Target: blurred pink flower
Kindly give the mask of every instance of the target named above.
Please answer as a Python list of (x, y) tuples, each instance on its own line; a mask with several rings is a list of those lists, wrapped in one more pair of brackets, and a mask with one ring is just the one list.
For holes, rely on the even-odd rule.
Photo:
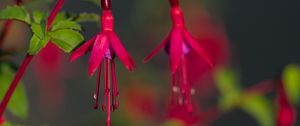
[(0, 125), (4, 124), (5, 120), (3, 116), (0, 118)]
[(200, 119), (200, 115), (197, 115), (188, 111), (186, 107), (181, 106), (177, 106), (172, 109), (171, 108), (170, 114), (168, 118), (170, 119), (174, 119), (179, 120), (184, 123), (185, 126), (191, 126), (197, 124), (201, 121)]
[(289, 102), (285, 91), (283, 86), (283, 82), (282, 82), (279, 89), (277, 99), (278, 105), (279, 109), (278, 107), (277, 124), (279, 126), (293, 126), (295, 122), (296, 118), (296, 111), (292, 104)]
[[(116, 34), (113, 29), (114, 25), (113, 16), (110, 10), (103, 10), (101, 19), (102, 23), (102, 30), (99, 34), (88, 41), (72, 53), (70, 60), (71, 62), (91, 50), (91, 55), (89, 60), (88, 69), (89, 76), (92, 77), (96, 70), (99, 68), (98, 72), (98, 76), (95, 94), (94, 93), (94, 97), (96, 101), (95, 108), (98, 108), (98, 102), (100, 82), (101, 70), (101, 64), (103, 60), (104, 62), (104, 98), (102, 107), (103, 111), (107, 110), (107, 125), (110, 125), (110, 111), (113, 111), (118, 108), (119, 104), (117, 98), (119, 94), (117, 84), (115, 69), (115, 64), (114, 59), (116, 55), (129, 71), (133, 71), (135, 66), (134, 62), (121, 43), (121, 42)], [(110, 80), (112, 77), (112, 100), (110, 97)], [(112, 101), (112, 106), (110, 105)]]
[[(173, 23), (172, 29), (168, 36), (164, 39), (162, 43), (151, 52), (145, 59), (145, 62), (152, 58), (152, 56), (156, 54), (160, 49), (165, 48), (166, 52), (170, 55), (170, 63), (172, 78), (172, 86), (171, 107), (175, 105), (175, 93), (179, 93), (176, 103), (186, 106), (188, 111), (192, 111), (191, 94), (192, 92), (188, 73), (187, 66), (187, 56), (191, 51), (195, 51), (198, 57), (202, 58), (206, 62), (208, 67), (212, 67), (213, 65), (212, 61), (207, 53), (191, 35), (188, 31), (185, 25), (184, 21), (184, 17), (182, 12), (179, 6), (175, 2), (170, 4), (172, 5), (171, 12), (171, 16)], [(177, 83), (178, 86), (176, 86), (176, 81)]]

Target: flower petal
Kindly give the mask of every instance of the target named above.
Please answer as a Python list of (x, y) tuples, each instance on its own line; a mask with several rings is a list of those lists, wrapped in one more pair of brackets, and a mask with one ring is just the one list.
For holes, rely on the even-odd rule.
[(184, 30), (183, 33), (184, 38), (188, 44), (189, 44), (191, 48), (195, 50), (198, 54), (199, 55), (207, 62), (210, 67), (213, 67), (213, 64), (207, 53), (198, 43), (191, 35), (187, 30)]
[(183, 40), (184, 42), (183, 37), (181, 33), (181, 29), (177, 28), (173, 28), (175, 29), (172, 29), (170, 36), (170, 65), (172, 74), (176, 74), (175, 73), (178, 68), (180, 64), (181, 58), (183, 54), (183, 47), (182, 49), (183, 42)]
[(128, 54), (126, 50), (123, 46), (120, 40), (116, 34), (117, 33), (111, 32), (109, 32), (110, 37), (111, 45), (114, 50), (114, 51), (119, 58), (120, 60), (126, 67), (129, 71), (133, 71), (133, 70), (135, 66), (135, 64), (133, 60), (129, 54)]
[(75, 60), (81, 56), (86, 53), (93, 47), (93, 43), (95, 42), (97, 36), (94, 37), (86, 42), (77, 49), (72, 53), (70, 58), (69, 61), (70, 62), (74, 61)]
[(105, 34), (102, 33), (98, 34), (93, 47), (89, 61), (88, 68), (89, 75), (90, 77), (93, 76), (94, 72), (96, 71), (100, 64), (103, 59), (105, 50), (108, 48), (108, 36)]
[(170, 40), (169, 34), (154, 50), (144, 59), (144, 62), (146, 62), (150, 60), (159, 50), (165, 47)]

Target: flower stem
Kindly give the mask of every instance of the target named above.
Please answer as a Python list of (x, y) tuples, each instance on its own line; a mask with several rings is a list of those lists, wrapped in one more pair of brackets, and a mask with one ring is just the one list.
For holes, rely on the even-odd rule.
[(47, 31), (49, 31), (49, 29), (50, 29), (53, 22), (56, 16), (62, 7), (64, 3), (64, 0), (58, 0), (54, 8), (50, 14), (50, 15), (47, 20)]
[(110, 59), (105, 59), (105, 75), (104, 80), (105, 86), (104, 86), (105, 88), (104, 93), (105, 91), (105, 96), (103, 97), (106, 97), (107, 103), (106, 102), (107, 106), (107, 110), (106, 108), (107, 115), (106, 115), (107, 117), (106, 122), (106, 126), (110, 126), (111, 118), (110, 119), (111, 113), (111, 101), (110, 86), (110, 69), (111, 71), (110, 67), (111, 61)]
[(178, 7), (179, 5), (179, 1), (177, 0), (169, 0), (171, 7)]
[(0, 106), (0, 118), (3, 114), (5, 109), (6, 108), (9, 101), (12, 95), (19, 83), (19, 82), (23, 75), (28, 65), (31, 61), (33, 57), (34, 56), (30, 55), (27, 54), (21, 65), (16, 74), (13, 81), (12, 82), (3, 99)]
[(109, 0), (101, 0), (101, 6), (103, 10), (110, 10), (111, 8), (111, 1)]

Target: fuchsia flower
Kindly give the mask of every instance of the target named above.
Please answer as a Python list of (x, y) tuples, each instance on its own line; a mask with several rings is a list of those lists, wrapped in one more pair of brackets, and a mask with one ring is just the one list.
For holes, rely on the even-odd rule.
[(292, 104), (289, 101), (285, 92), (284, 88), (282, 84), (280, 84), (280, 87), (278, 93), (277, 100), (279, 107), (277, 115), (277, 126), (293, 126), (296, 119), (296, 111)]
[[(189, 83), (188, 73), (186, 63), (186, 57), (191, 51), (195, 51), (198, 55), (200, 57), (205, 60), (210, 67), (214, 66), (206, 52), (190, 34), (187, 29), (184, 22), (184, 17), (177, 0), (170, 0), (172, 6), (171, 11), (171, 16), (173, 24), (171, 31), (169, 34), (158, 47), (157, 47), (146, 57), (145, 62), (152, 58), (153, 55), (157, 53), (160, 49), (165, 48), (166, 52), (170, 55), (170, 63), (172, 78), (172, 91), (171, 106), (174, 106), (175, 94), (176, 92), (180, 92), (177, 99), (177, 103), (181, 105), (185, 105), (188, 111), (192, 112), (191, 93), (191, 87)], [(176, 80), (178, 86), (176, 86)]]
[(201, 120), (200, 119), (200, 115), (195, 115), (191, 114), (188, 110), (186, 110), (187, 108), (183, 106), (177, 106), (172, 109), (171, 110), (169, 117), (169, 119), (174, 119), (179, 120), (184, 123), (184, 126), (190, 126), (198, 124)]
[(0, 125), (4, 124), (5, 120), (3, 116), (0, 118)]
[[(106, 125), (110, 126), (110, 111), (113, 111), (118, 108), (119, 104), (117, 98), (119, 94), (117, 84), (115, 69), (115, 64), (114, 59), (116, 55), (129, 71), (133, 70), (135, 66), (134, 62), (125, 49), (121, 43), (121, 42), (116, 34), (113, 30), (114, 25), (113, 20), (113, 16), (110, 10), (106, 9), (107, 10), (103, 10), (101, 19), (102, 23), (102, 30), (99, 34), (88, 41), (72, 53), (70, 60), (71, 62), (91, 50), (91, 54), (88, 65), (88, 71), (90, 78), (94, 74), (98, 67), (98, 78), (96, 88), (96, 93), (93, 95), (96, 101), (95, 108), (98, 108), (98, 101), (100, 81), (102, 60), (104, 63), (104, 96), (103, 103), (102, 107), (103, 111), (107, 110), (107, 123)], [(111, 97), (111, 93), (110, 78), (112, 78), (112, 100)], [(110, 105), (112, 101), (112, 106)]]

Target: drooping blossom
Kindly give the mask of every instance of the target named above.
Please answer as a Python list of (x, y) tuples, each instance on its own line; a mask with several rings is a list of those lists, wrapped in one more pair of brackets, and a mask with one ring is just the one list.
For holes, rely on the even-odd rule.
[(91, 78), (98, 68), (98, 75), (95, 94), (94, 93), (95, 104), (94, 108), (97, 109), (98, 107), (98, 102), (100, 83), (101, 69), (103, 63), (104, 71), (104, 96), (102, 106), (102, 110), (107, 112), (107, 117), (106, 126), (110, 126), (110, 112), (116, 110), (119, 106), (118, 97), (119, 93), (118, 91), (116, 75), (115, 66), (115, 57), (116, 55), (129, 71), (133, 71), (135, 65), (132, 59), (123, 46), (119, 38), (114, 31), (114, 21), (113, 16), (110, 10), (110, 1), (104, 0), (102, 3), (102, 10), (103, 8), (101, 19), (102, 27), (102, 31), (95, 36), (73, 52), (71, 56), (70, 61), (72, 61), (76, 59), (91, 50), (91, 55), (89, 59), (88, 68), (88, 73)]
[(184, 125), (185, 126), (190, 126), (194, 125), (199, 124), (200, 120), (201, 122), (200, 115), (194, 114), (189, 112), (186, 107), (178, 105), (171, 109), (171, 110), (168, 118), (171, 119), (175, 119), (181, 121)]
[(5, 120), (3, 116), (1, 116), (0, 119), (0, 125), (4, 124)]
[(296, 118), (296, 111), (292, 104), (290, 102), (287, 97), (287, 95), (284, 89), (283, 82), (281, 82), (279, 86), (277, 100), (278, 104), (277, 117), (277, 126), (293, 126), (295, 122)]
[[(185, 25), (184, 18), (181, 8), (179, 7), (178, 0), (170, 0), (171, 6), (171, 17), (173, 25), (171, 31), (161, 44), (157, 47), (146, 57), (145, 62), (152, 58), (153, 55), (157, 53), (160, 49), (164, 48), (167, 53), (169, 54), (170, 58), (170, 63), (172, 79), (172, 89), (171, 104), (171, 108), (177, 104), (185, 106), (190, 113), (192, 110), (191, 94), (193, 93), (189, 80), (189, 77), (187, 69), (187, 56), (191, 51), (195, 51), (197, 53), (198, 57), (205, 61), (210, 68), (213, 64), (208, 55), (204, 49), (191, 35), (187, 29)], [(174, 100), (176, 96), (176, 101)]]

